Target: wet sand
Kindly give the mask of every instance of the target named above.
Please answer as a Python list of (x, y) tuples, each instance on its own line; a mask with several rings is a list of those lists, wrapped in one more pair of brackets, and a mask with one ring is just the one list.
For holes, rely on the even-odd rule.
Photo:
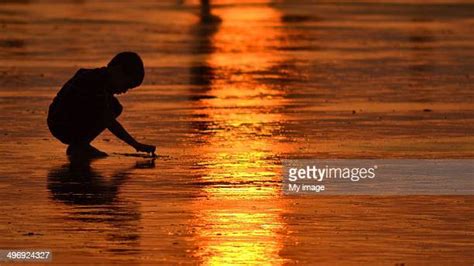
[[(327, 1), (254, 1), (217, 1), (213, 12), (224, 20), (219, 24), (200, 24), (198, 3), (191, 1), (134, 1), (1, 1), (0, 6), (0, 216), (0, 248), (44, 248), (53, 250), (54, 263), (108, 263), (141, 264), (153, 263), (254, 264), (335, 263), (360, 264), (472, 264), (474, 260), (474, 198), (470, 196), (415, 196), (393, 197), (345, 196), (285, 196), (281, 194), (281, 160), (297, 158), (474, 158), (474, 109), (473, 98), (474, 60), (474, 3), (467, 1), (369, 1), (356, 3)], [(141, 142), (157, 144), (160, 157), (155, 160), (123, 155), (134, 151), (106, 132), (93, 144), (112, 154), (109, 158), (95, 161), (90, 165), (70, 165), (65, 155), (65, 147), (50, 136), (45, 123), (48, 105), (62, 84), (80, 67), (104, 66), (114, 54), (123, 50), (135, 50), (143, 56), (147, 70), (144, 85), (120, 98), (125, 110), (120, 120)]]

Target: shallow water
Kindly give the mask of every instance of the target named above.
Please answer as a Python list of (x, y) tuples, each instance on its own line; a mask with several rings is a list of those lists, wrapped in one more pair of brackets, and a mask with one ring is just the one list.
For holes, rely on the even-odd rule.
[[(474, 71), (474, 4), (469, 1), (453, 3), (446, 1), (369, 1), (356, 3), (332, 1), (223, 1), (216, 1), (213, 12), (224, 20), (219, 24), (200, 24), (197, 2), (163, 1), (3, 1), (0, 5), (0, 195), (0, 248), (47, 248), (53, 250), (54, 263), (205, 263), (285, 264), (302, 263), (451, 263), (472, 264), (474, 251), (473, 196), (343, 197), (285, 196), (280, 193), (281, 159), (293, 158), (474, 158), (474, 109), (472, 89)], [(109, 158), (95, 161), (90, 165), (70, 165), (64, 153), (65, 147), (50, 136), (45, 123), (47, 108), (58, 89), (78, 68), (103, 66), (117, 51), (134, 50), (143, 56), (147, 70), (144, 85), (119, 98), (126, 109), (119, 120), (141, 141), (157, 145), (160, 157), (155, 160), (125, 155), (134, 152), (108, 133), (101, 135), (93, 144), (112, 154)]]

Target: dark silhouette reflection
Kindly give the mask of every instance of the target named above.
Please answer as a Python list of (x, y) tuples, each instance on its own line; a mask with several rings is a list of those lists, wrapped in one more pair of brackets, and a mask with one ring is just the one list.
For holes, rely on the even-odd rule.
[[(206, 0), (201, 0), (200, 18), (200, 22), (190, 29), (194, 38), (193, 46), (191, 48), (193, 54), (198, 56), (202, 59), (194, 63), (190, 68), (190, 75), (191, 93), (190, 100), (198, 102), (202, 100), (215, 98), (215, 96), (209, 94), (212, 88), (213, 81), (216, 79), (216, 67), (209, 63), (210, 57), (216, 50), (213, 40), (214, 35), (219, 31), (221, 19), (213, 14), (212, 16), (210, 1)], [(197, 129), (197, 132), (204, 134), (211, 134), (215, 131), (211, 129), (213, 124), (207, 121), (207, 115), (201, 114), (200, 121), (191, 122), (193, 128)]]
[(91, 167), (92, 160), (76, 160), (57, 168), (51, 170), (48, 175), (48, 188), (52, 194), (53, 199), (68, 204), (98, 205), (114, 203), (117, 199), (118, 193), (120, 187), (128, 177), (128, 171), (137, 168), (154, 168), (154, 158), (147, 161), (137, 162), (135, 166), (130, 169), (123, 170), (116, 173), (108, 180)]
[(190, 83), (195, 86), (193, 89), (193, 93), (192, 100), (199, 100), (203, 98), (209, 98), (209, 95), (201, 95), (211, 90), (212, 81), (215, 79), (215, 74), (216, 72), (213, 66), (208, 63), (208, 58), (215, 50), (212, 39), (219, 29), (219, 23), (208, 23), (208, 17), (212, 15), (210, 9), (210, 2), (202, 0), (201, 5), (200, 22), (192, 28), (192, 33), (195, 38), (194, 45), (192, 49), (193, 54), (198, 55), (204, 55), (204, 59), (191, 67), (190, 72), (191, 78)]
[(7, 39), (3, 40), (0, 40), (0, 47), (9, 48), (24, 48), (25, 46), (25, 41), (20, 39)]
[(415, 75), (419, 75), (421, 73), (426, 73), (430, 72), (435, 64), (435, 61), (431, 58), (437, 58), (431, 55), (435, 52), (431, 44), (437, 41), (436, 40), (431, 31), (427, 29), (417, 28), (409, 35), (408, 39), (410, 43), (410, 49), (412, 53), (413, 57), (413, 61), (408, 67), (411, 72)]
[(154, 168), (154, 159), (140, 161), (130, 168), (118, 171), (110, 176), (105, 176), (91, 166), (92, 160), (72, 161), (69, 163), (53, 169), (48, 174), (48, 179), (47, 186), (53, 200), (73, 207), (68, 215), (68, 219), (84, 223), (84, 227), (89, 227), (98, 232), (92, 237), (100, 237), (100, 235), (105, 233), (105, 240), (109, 242), (109, 251), (115, 253), (137, 253), (139, 249), (139, 244), (140, 236), (138, 228), (141, 216), (138, 203), (120, 198), (119, 195), (120, 188), (128, 178), (130, 170), (140, 168)]
[[(426, 85), (424, 77), (433, 75), (433, 71), (435, 70), (436, 62), (435, 58), (439, 58), (436, 54), (436, 50), (433, 45), (438, 41), (434, 33), (429, 27), (423, 26), (423, 24), (414, 23), (412, 29), (409, 30), (408, 41), (411, 59), (408, 64), (408, 68), (410, 79), (413, 83), (411, 86), (415, 88)], [(428, 16), (424, 7), (415, 5), (410, 13), (412, 23), (413, 22), (429, 22), (431, 21), (429, 13)]]

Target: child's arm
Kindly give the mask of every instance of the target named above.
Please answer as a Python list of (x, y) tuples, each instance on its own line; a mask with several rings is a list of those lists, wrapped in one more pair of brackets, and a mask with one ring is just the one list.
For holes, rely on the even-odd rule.
[(152, 153), (154, 153), (156, 148), (155, 146), (143, 144), (136, 141), (125, 129), (116, 119), (111, 120), (109, 123), (108, 129), (117, 137), (136, 149), (138, 151)]

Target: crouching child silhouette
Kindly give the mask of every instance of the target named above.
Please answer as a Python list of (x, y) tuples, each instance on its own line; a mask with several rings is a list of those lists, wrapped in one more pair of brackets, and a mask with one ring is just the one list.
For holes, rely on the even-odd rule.
[(122, 111), (122, 106), (114, 95), (123, 93), (142, 84), (144, 76), (144, 68), (142, 60), (135, 52), (123, 52), (116, 55), (105, 67), (93, 69), (79, 69), (76, 73), (59, 91), (49, 108), (47, 123), (52, 135), (63, 143), (68, 145), (66, 155), (76, 158), (90, 158), (107, 156), (107, 154), (93, 147), (90, 143), (107, 128), (116, 136), (140, 152), (155, 153), (155, 146), (143, 144), (136, 141), (117, 120)]

